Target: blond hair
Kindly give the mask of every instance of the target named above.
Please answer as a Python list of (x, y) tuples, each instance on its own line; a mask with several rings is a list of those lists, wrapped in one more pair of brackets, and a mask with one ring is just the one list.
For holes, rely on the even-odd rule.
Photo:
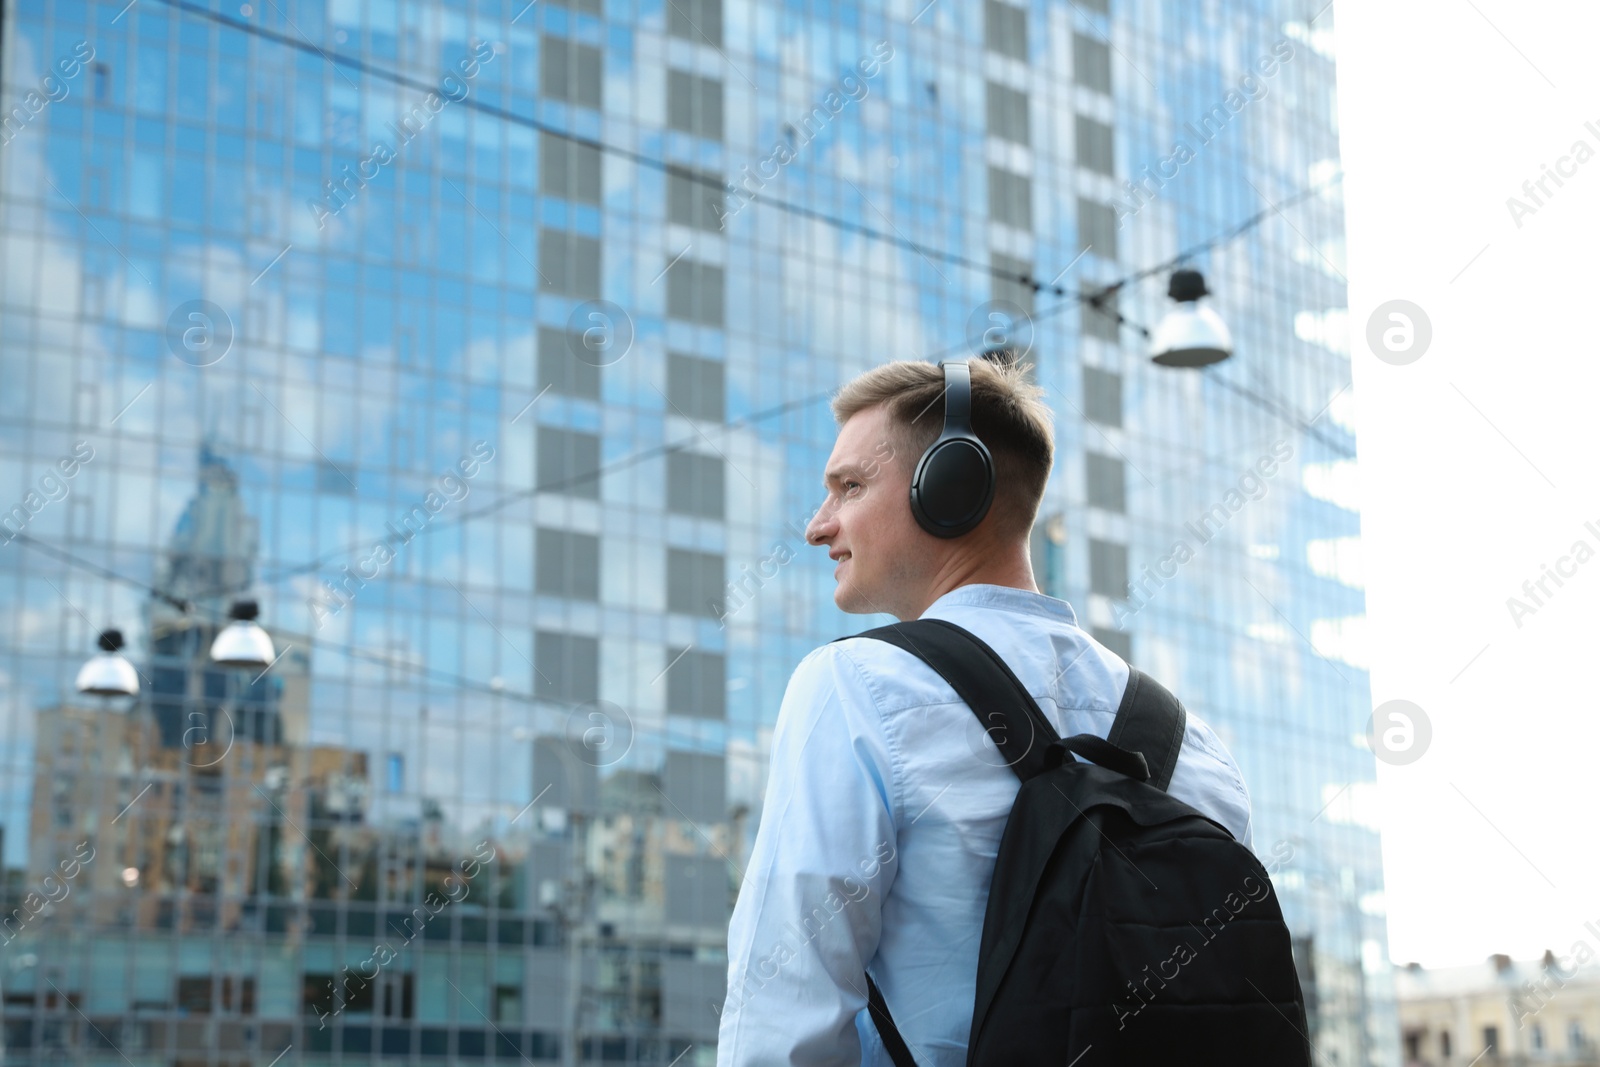
[[(973, 430), (994, 457), (997, 485), (993, 508), (1000, 536), (1013, 540), (1027, 538), (1042, 500), (1054, 458), (1053, 412), (1040, 399), (1044, 390), (1026, 378), (1033, 365), (981, 357), (970, 360)], [(924, 452), (938, 437), (944, 427), (944, 373), (937, 364), (916, 360), (899, 360), (876, 366), (843, 386), (830, 405), (840, 426), (859, 412), (883, 405), (890, 421), (891, 445), (906, 471), (911, 472)]]

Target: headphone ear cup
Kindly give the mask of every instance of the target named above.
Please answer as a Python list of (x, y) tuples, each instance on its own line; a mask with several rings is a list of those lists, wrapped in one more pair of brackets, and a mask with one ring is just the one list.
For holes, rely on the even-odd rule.
[(913, 513), (922, 527), (933, 535), (949, 538), (967, 533), (981, 522), (991, 505), (995, 489), (995, 478), (992, 459), (986, 447), (976, 437), (962, 436), (939, 440), (923, 455), (913, 479), (911, 494)]

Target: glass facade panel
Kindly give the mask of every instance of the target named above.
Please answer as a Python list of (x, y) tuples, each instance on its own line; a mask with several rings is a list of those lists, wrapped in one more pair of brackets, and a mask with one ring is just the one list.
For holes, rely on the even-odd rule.
[[(0, 10), (0, 591), (0, 861), (4, 868), (4, 1064), (714, 1063), (729, 916), (760, 820), (775, 717), (794, 664), (821, 643), (889, 620), (840, 614), (830, 601), (833, 565), (803, 538), (837, 428), (826, 401), (845, 380), (885, 358), (954, 358), (978, 345), (994, 300), (1028, 315), (1027, 359), (1056, 415), (1057, 457), (1031, 544), (1036, 579), (1105, 644), (1158, 677), (1217, 729), (1251, 788), (1256, 848), (1276, 869), (1323, 1062), (1398, 1067), (1377, 830), (1353, 801), (1374, 779), (1371, 753), (1350, 743), (1372, 711), (1359, 634), (1364, 591), (1310, 563), (1310, 543), (1359, 537), (1359, 513), (1309, 492), (1351, 464), (1348, 354), (1285, 330), (1302, 313), (1344, 308), (1342, 199), (1336, 187), (1195, 258), (1238, 345), (1233, 360), (1199, 374), (1151, 366), (1138, 333), (1168, 310), (1164, 277), (1130, 280), (1099, 314), (1075, 298), (1223, 233), (1338, 168), (1332, 9), (1219, 0), (1199, 19), (1135, 4), (838, 7), (685, 0), (635, 10), (593, 0), (529, 4), (170, 3), (20, 0)], [(219, 664), (210, 652), (240, 601), (254, 601), (271, 655), (250, 667)], [(114, 627), (139, 690), (117, 698), (78, 692), (77, 673)], [(1266, 89), (1233, 112), (1226, 103), (1247, 74)], [(1192, 124), (1192, 160), (1162, 166)]]

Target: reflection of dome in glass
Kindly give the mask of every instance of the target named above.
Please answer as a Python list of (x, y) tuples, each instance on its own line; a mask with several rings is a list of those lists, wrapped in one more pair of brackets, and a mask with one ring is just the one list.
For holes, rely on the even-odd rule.
[(253, 568), (258, 549), (258, 520), (247, 513), (239, 492), (239, 476), (209, 443), (201, 444), (198, 487), (177, 523), (169, 547), (160, 586), (170, 596), (195, 602), (217, 601), (248, 589), (253, 581)]

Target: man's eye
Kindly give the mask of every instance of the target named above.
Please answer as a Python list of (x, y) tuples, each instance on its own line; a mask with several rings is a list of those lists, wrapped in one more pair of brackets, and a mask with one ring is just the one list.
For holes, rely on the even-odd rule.
[(854, 481), (847, 481), (842, 484), (847, 491), (853, 486), (860, 487), (862, 483)]

